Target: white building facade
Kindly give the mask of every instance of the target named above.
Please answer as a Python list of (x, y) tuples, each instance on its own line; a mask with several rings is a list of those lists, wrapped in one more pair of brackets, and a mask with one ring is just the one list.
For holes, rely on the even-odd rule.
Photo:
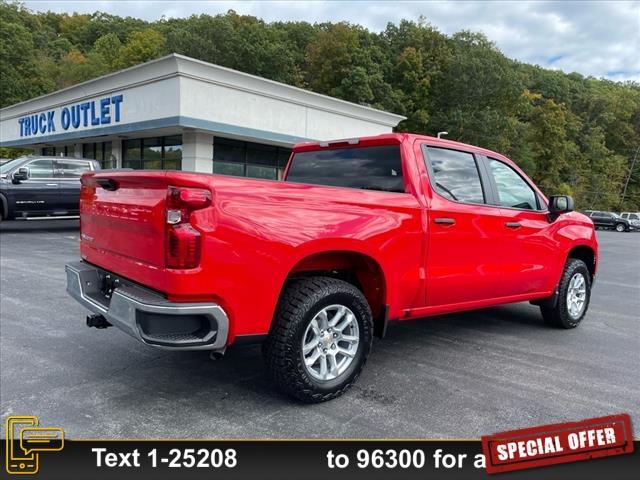
[(279, 179), (292, 147), (297, 142), (349, 138), (390, 132), (405, 117), (340, 100), (172, 53), (168, 56), (11, 106), (0, 109), (0, 145), (30, 148), (37, 154), (91, 158), (99, 161), (104, 168), (169, 169)]

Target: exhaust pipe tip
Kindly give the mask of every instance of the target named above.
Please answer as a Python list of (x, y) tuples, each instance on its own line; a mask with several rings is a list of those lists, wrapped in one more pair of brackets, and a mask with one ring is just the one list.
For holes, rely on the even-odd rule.
[(104, 329), (112, 326), (112, 324), (108, 322), (104, 316), (99, 314), (91, 314), (86, 317), (86, 321), (87, 327), (92, 327), (100, 329)]
[(219, 360), (223, 358), (226, 351), (226, 347), (219, 350), (214, 350), (210, 351), (210, 355), (209, 356), (211, 360), (216, 361), (214, 360)]

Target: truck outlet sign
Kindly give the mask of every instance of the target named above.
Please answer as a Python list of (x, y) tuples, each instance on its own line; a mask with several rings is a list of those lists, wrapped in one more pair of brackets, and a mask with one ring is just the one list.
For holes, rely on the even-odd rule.
[(83, 102), (64, 107), (59, 111), (60, 115), (56, 116), (56, 110), (52, 110), (18, 118), (20, 137), (28, 137), (56, 132), (57, 128), (65, 131), (82, 127), (105, 125), (113, 123), (119, 123), (121, 118), (121, 105), (123, 101), (123, 94), (106, 97), (97, 100)]

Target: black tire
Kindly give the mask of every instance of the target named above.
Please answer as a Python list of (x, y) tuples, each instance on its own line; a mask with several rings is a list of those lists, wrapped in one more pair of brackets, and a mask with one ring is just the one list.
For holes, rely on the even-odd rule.
[(619, 223), (615, 225), (615, 230), (618, 232), (624, 232), (626, 229), (625, 225), (623, 223)]
[[(371, 348), (373, 333), (373, 326), (371, 310), (362, 292), (351, 284), (338, 279), (318, 276), (295, 280), (286, 285), (280, 299), (269, 336), (263, 346), (263, 355), (270, 374), (277, 386), (286, 393), (306, 403), (318, 403), (337, 398), (350, 388), (357, 379), (366, 361)], [(304, 363), (302, 348), (303, 337), (310, 323), (319, 311), (331, 305), (343, 305), (350, 309), (356, 318), (359, 332), (359, 342), (354, 356), (346, 370), (335, 379), (323, 381), (317, 380), (310, 375)]]
[[(549, 307), (541, 306), (541, 313), (546, 323), (552, 326), (560, 328), (569, 329), (577, 327), (585, 316), (589, 306), (591, 290), (591, 275), (585, 263), (581, 260), (573, 258), (569, 258), (565, 266), (560, 282), (558, 290), (558, 299), (555, 307)], [(573, 277), (580, 273), (584, 279), (586, 288), (584, 305), (578, 316), (573, 316), (569, 311), (567, 304), (567, 298), (570, 283)]]

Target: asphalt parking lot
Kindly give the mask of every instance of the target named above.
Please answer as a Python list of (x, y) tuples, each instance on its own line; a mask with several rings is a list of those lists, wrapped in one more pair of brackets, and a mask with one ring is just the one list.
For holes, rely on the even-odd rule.
[(65, 294), (64, 263), (78, 257), (77, 221), (6, 222), (0, 225), (0, 387), (2, 419), (11, 414), (38, 415), (42, 425), (62, 426), (68, 438), (219, 438), (333, 437), (474, 438), (500, 430), (628, 412), (636, 426), (640, 425), (640, 234), (599, 231), (601, 262), (589, 312), (581, 327), (567, 332), (546, 328), (536, 307), (520, 304), (416, 321), (391, 328), (386, 339), (375, 341), (373, 353), (357, 385), (341, 399), (318, 405), (298, 405), (275, 391), (266, 375), (258, 347), (232, 351), (223, 360), (211, 361), (206, 353), (178, 353), (159, 351), (142, 345), (116, 329), (98, 330), (85, 327), (86, 311)]

